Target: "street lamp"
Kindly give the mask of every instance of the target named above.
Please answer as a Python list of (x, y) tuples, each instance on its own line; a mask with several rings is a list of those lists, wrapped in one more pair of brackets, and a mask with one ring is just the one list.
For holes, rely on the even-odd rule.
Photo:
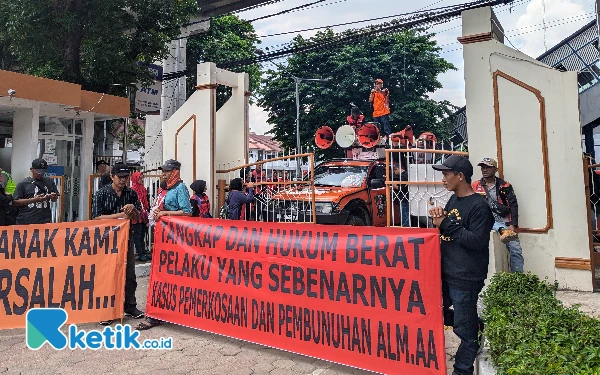
[[(299, 85), (302, 81), (325, 82), (329, 81), (329, 78), (321, 79), (300, 78), (293, 76), (295, 83), (296, 104), (297, 110), (296, 125), (296, 144), (297, 148), (295, 152), (300, 153), (300, 131), (299, 122), (300, 112), (299, 89)], [(301, 168), (300, 163), (296, 160), (297, 178), (301, 177)]]

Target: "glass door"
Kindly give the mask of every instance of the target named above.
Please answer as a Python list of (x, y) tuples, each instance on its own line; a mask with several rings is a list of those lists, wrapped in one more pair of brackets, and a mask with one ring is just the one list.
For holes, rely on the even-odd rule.
[(79, 204), (81, 173), (81, 138), (73, 135), (43, 133), (39, 133), (39, 156), (48, 162), (48, 171), (47, 175), (53, 179), (59, 189), (61, 195), (56, 212), (52, 214), (57, 216), (55, 221), (71, 222), (79, 219)]

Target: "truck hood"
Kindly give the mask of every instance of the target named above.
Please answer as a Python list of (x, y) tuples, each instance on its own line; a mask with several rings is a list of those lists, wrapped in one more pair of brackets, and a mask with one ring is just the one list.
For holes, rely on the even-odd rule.
[[(365, 189), (364, 187), (346, 187), (330, 186), (332, 187), (324, 186), (315, 186), (315, 200), (318, 202), (338, 202), (342, 197), (359, 192)], [(309, 201), (311, 197), (309, 188), (305, 188), (301, 189), (291, 189), (280, 192), (274, 195), (271, 199), (286, 200), (290, 200)]]

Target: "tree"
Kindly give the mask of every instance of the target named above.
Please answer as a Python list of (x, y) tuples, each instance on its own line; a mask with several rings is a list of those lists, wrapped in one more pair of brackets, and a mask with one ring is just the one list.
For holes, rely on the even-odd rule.
[[(330, 78), (329, 82), (300, 82), (300, 100), (301, 104), (300, 127), (301, 144), (314, 146), (314, 133), (322, 125), (330, 126), (334, 131), (344, 124), (351, 108), (351, 103), (356, 104), (364, 113), (368, 122), (371, 118), (372, 108), (368, 100), (374, 79), (381, 78), (390, 92), (391, 122), (393, 131), (399, 131), (409, 124), (413, 126), (416, 134), (426, 131), (432, 131), (443, 137), (447, 132), (449, 116), (454, 109), (448, 101), (437, 102), (429, 98), (428, 94), (443, 86), (438, 80), (439, 75), (455, 67), (439, 56), (439, 49), (431, 35), (419, 30), (406, 30), (336, 47), (330, 47), (293, 55), (276, 70), (268, 70), (262, 82), (259, 103), (268, 113), (268, 123), (274, 125), (270, 133), (286, 147), (296, 148), (296, 109), (294, 76), (302, 78)], [(330, 29), (307, 40), (298, 35), (292, 43), (299, 48), (316, 42), (320, 44), (330, 42), (335, 36)], [(327, 151), (330, 157), (334, 151)]]
[[(240, 19), (234, 15), (227, 15), (212, 19), (208, 32), (193, 36), (188, 39), (187, 48), (187, 92), (189, 97), (195, 91), (197, 70), (197, 64), (203, 62), (213, 62), (217, 65), (235, 60), (252, 58), (257, 52), (257, 46), (260, 42), (251, 23)], [(261, 76), (259, 64), (253, 64), (240, 68), (230, 69), (237, 72), (247, 72), (249, 76), (249, 89), (251, 93), (259, 88)], [(219, 87), (217, 91), (217, 108), (221, 107), (231, 95), (231, 88)]]
[(179, 26), (189, 20), (190, 16), (197, 12), (197, 0), (0, 0), (0, 23), (6, 27), (0, 31), (0, 62), (3, 68), (79, 84), (86, 90), (124, 94), (125, 87), (112, 84), (128, 84), (138, 82), (149, 82), (152, 77), (143, 64), (163, 59), (168, 53), (168, 42), (179, 34)]

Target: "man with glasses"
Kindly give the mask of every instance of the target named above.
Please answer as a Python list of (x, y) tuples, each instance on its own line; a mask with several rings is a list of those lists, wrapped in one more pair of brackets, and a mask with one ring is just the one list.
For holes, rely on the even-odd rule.
[(474, 191), (484, 196), (490, 207), (494, 216), (495, 223), (492, 229), (500, 232), (502, 243), (505, 243), (510, 254), (510, 266), (511, 272), (523, 272), (524, 264), (524, 260), (520, 243), (517, 233), (518, 223), (518, 206), (517, 199), (511, 184), (495, 175), (498, 169), (496, 160), (492, 158), (484, 158), (479, 164), (483, 176), (481, 180), (473, 182), (473, 187)]
[[(129, 187), (129, 182), (130, 172), (126, 164), (116, 164), (111, 171), (111, 175), (112, 183), (100, 189), (94, 194), (91, 217), (96, 220), (119, 219), (138, 220), (142, 208), (136, 192)], [(128, 248), (127, 257), (125, 291), (125, 304), (124, 311), (126, 316), (130, 316), (136, 319), (142, 318), (145, 314), (138, 309), (135, 295), (137, 284), (135, 270), (135, 258), (134, 249), (130, 240)], [(99, 324), (108, 325), (113, 321), (104, 321)]]

